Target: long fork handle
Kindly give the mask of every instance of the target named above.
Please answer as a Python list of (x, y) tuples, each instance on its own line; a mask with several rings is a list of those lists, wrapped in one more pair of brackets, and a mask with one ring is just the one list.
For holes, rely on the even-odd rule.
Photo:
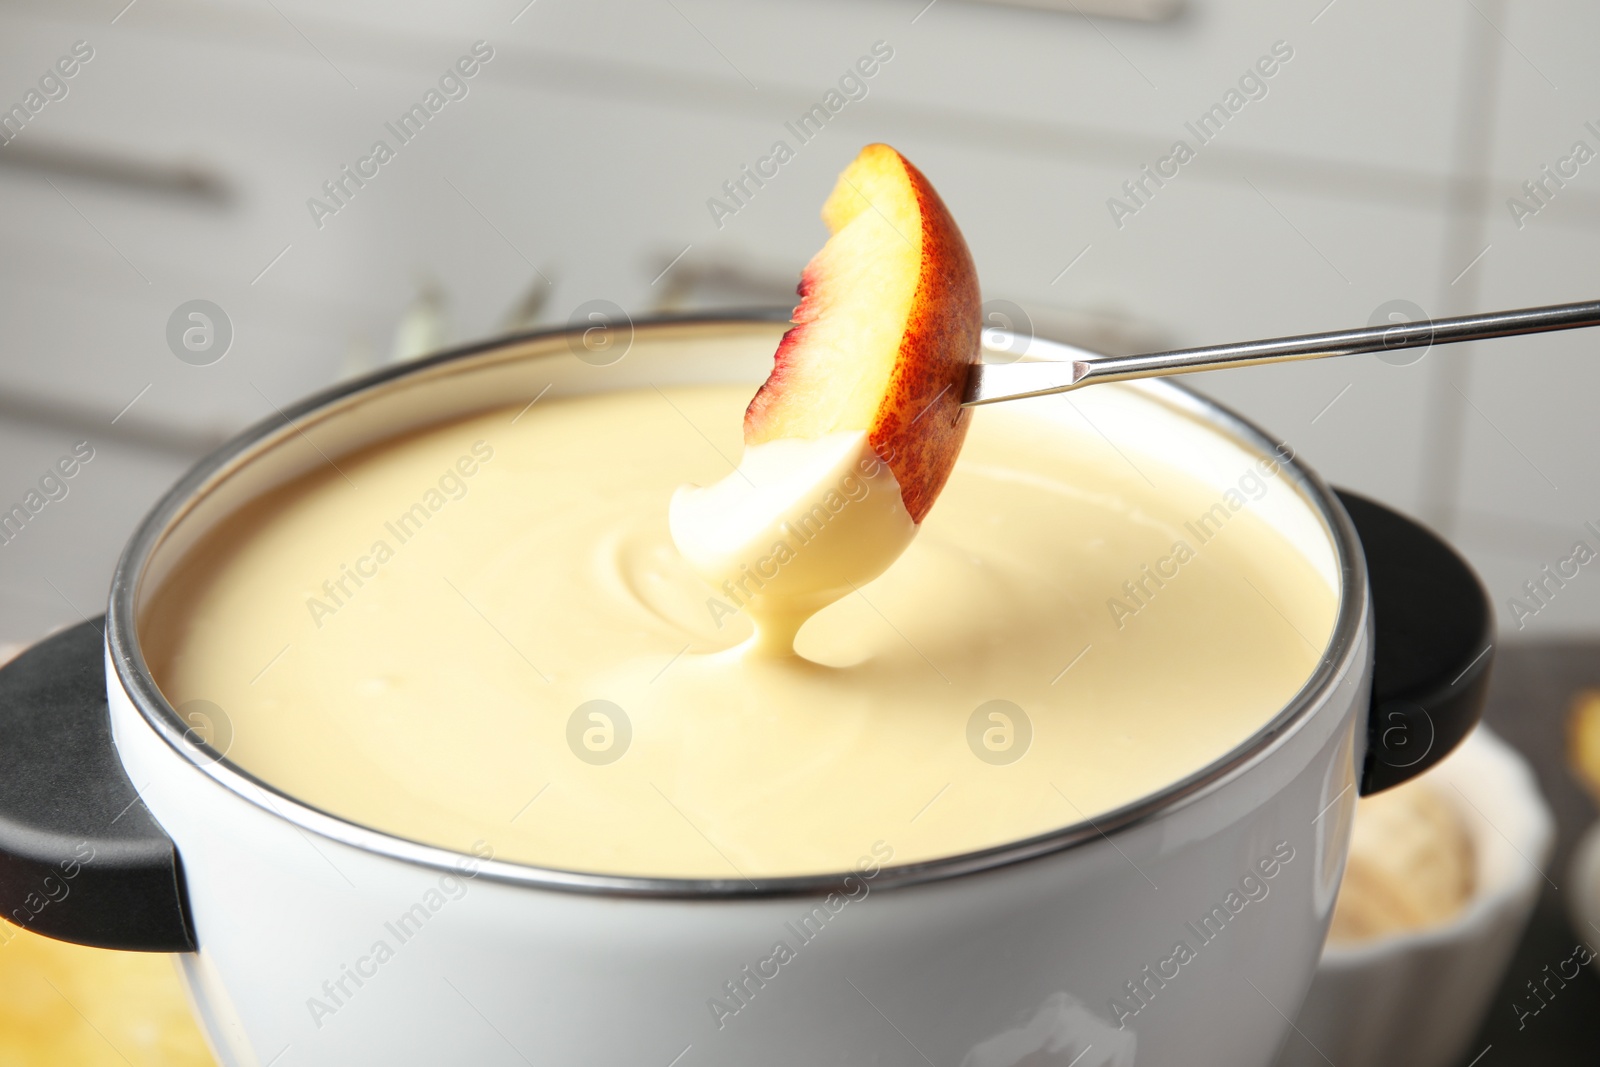
[(963, 403), (969, 406), (1067, 391), (1096, 383), (1186, 373), (1231, 367), (1369, 353), (1600, 325), (1600, 300), (1313, 334), (1129, 356), (1098, 356), (1092, 359), (974, 365), (970, 373)]

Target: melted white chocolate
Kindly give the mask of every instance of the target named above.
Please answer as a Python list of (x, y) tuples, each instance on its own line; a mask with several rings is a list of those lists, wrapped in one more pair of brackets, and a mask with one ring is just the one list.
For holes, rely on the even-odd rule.
[[(753, 633), (745, 606), (701, 580), (673, 546), (665, 521), (669, 497), (686, 481), (708, 486), (730, 471), (748, 387), (700, 387), (616, 393), (505, 409), (410, 434), (302, 478), (253, 504), (208, 536), (142, 608), (140, 631), (155, 676), (171, 703), (213, 701), (232, 721), (231, 760), (292, 796), (356, 822), (460, 851), (483, 839), (501, 859), (600, 873), (729, 878), (844, 871), (881, 840), (900, 864), (969, 851), (1035, 835), (1132, 802), (1208, 765), (1254, 734), (1299, 690), (1318, 660), (1336, 615), (1337, 595), (1324, 574), (1241, 495), (1200, 541), (1192, 520), (1216, 512), (1222, 492), (1097, 432), (1051, 397), (981, 409), (944, 493), (901, 558), (879, 578), (822, 609), (799, 633), (794, 657), (752, 656), (739, 648)], [(1251, 486), (1293, 495), (1283, 478), (1257, 472)]]
[(814, 613), (881, 575), (908, 547), (916, 531), (893, 472), (869, 447), (866, 431), (845, 431), (814, 439), (784, 438), (747, 447), (737, 469), (708, 487), (684, 486), (674, 493), (669, 509), (669, 527), (675, 545), (698, 574), (732, 604), (748, 611), (756, 627), (751, 650), (774, 655), (791, 655), (798, 630)]

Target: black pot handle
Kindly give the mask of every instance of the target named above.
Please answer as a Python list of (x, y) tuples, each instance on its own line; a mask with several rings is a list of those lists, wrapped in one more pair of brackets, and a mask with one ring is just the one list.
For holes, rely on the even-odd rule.
[[(105, 948), (168, 952), (193, 951), (196, 947), (186, 903), (180, 860), (174, 844), (149, 813), (118, 759), (109, 721), (102, 617), (68, 629), (32, 646), (0, 671), (0, 917), (34, 932), (65, 941)], [(0, 943), (10, 938), (0, 925)]]
[(1367, 562), (1375, 630), (1375, 654), (1367, 750), (1360, 782), (1362, 796), (1378, 792), (1412, 778), (1444, 758), (1480, 720), (1488, 685), (1494, 637), (1493, 616), (1487, 594), (1472, 568), (1442, 539), (1415, 521), (1355, 493), (1336, 491), (1358, 532)]

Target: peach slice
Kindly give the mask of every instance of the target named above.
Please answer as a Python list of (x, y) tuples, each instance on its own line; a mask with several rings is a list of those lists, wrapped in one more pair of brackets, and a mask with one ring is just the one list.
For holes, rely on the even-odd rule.
[(883, 573), (908, 546), (951, 472), (968, 426), (969, 412), (960, 406), (969, 366), (979, 359), (981, 324), (977, 278), (969, 252), (946, 208), (921, 173), (890, 147), (872, 144), (846, 169), (822, 210), (833, 236), (805, 269), (799, 289), (802, 300), (776, 352), (774, 370), (749, 405), (744, 418), (745, 451), (736, 471), (711, 487), (680, 487), (669, 506), (669, 529), (685, 560), (720, 594), (707, 602), (713, 618), (748, 609), (757, 627), (752, 648), (789, 655), (796, 633), (810, 615)]
[(970, 252), (948, 209), (922, 173), (890, 146), (869, 144), (841, 175), (821, 213), (833, 236), (806, 266), (798, 291), (802, 299), (776, 352), (774, 369), (747, 408), (744, 426), (747, 446), (785, 438), (815, 438), (845, 430), (866, 430), (871, 448), (893, 470), (912, 521), (920, 524), (945, 483), (966, 434), (972, 412), (960, 406), (969, 366), (980, 359), (981, 317), (979, 284)]

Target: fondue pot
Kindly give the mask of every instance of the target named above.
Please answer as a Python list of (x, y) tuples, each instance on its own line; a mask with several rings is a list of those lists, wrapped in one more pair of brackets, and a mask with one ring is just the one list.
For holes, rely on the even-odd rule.
[[(0, 671), (0, 909), (11, 924), (94, 947), (176, 953), (197, 1014), (220, 1060), (231, 1067), (310, 1064), (895, 1065), (1071, 1067), (1267, 1064), (1285, 1038), (1320, 953), (1343, 863), (1356, 797), (1406, 780), (1445, 755), (1477, 721), (1491, 658), (1490, 609), (1472, 571), (1430, 532), (1375, 503), (1329, 489), (1282, 444), (1211, 402), (1164, 380), (1109, 385), (1133, 422), (1101, 427), (1112, 437), (1138, 431), (1139, 411), (1166, 411), (1167, 437), (1143, 435), (1151, 450), (1224, 491), (1252, 461), (1277, 472), (1262, 512), (1338, 589), (1338, 612), (1319, 663), (1296, 695), (1241, 744), (1199, 771), (1118, 810), (988, 850), (904, 865), (874, 845), (852, 871), (748, 881), (633, 877), (539, 868), (407, 840), (311, 807), (229, 761), (230, 727), (220, 709), (169, 706), (141, 652), (141, 608), (204, 534), (257, 496), (331, 460), (412, 429), (531, 399), (669, 384), (760, 382), (785, 318), (723, 316), (608, 324), (514, 337), (399, 366), (303, 402), (224, 445), (183, 477), (135, 532), (116, 570), (106, 615), (49, 637)], [(1034, 339), (1027, 357), (1081, 358), (1079, 350)], [(985, 342), (1000, 356), (1022, 345), (993, 330)]]

